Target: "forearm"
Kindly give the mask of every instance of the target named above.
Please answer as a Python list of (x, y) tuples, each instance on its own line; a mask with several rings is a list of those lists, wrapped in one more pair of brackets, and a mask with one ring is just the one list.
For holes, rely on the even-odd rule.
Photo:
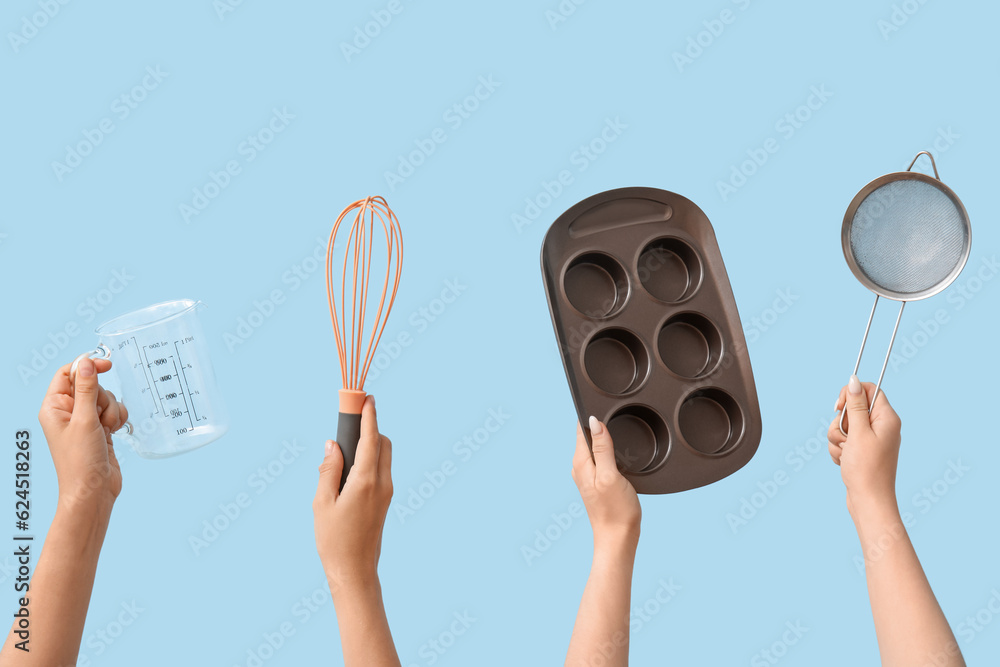
[(855, 508), (853, 517), (864, 554), (867, 584), (883, 667), (911, 667), (916, 665), (933, 664), (942, 667), (964, 667), (965, 663), (951, 629), (934, 595), (907, 533), (894, 499), (861, 503)]
[(595, 543), (595, 552), (591, 572), (584, 591), (566, 659), (566, 667), (581, 667), (595, 665), (605, 665), (609, 667), (620, 667), (628, 665), (629, 635), (629, 612), (632, 576), (637, 542), (627, 539), (607, 544)]
[(400, 662), (392, 638), (386, 615), (379, 580), (375, 577), (366, 582), (353, 582), (348, 585), (341, 585), (331, 581), (330, 585), (339, 627), (345, 667), (400, 667)]
[(0, 655), (0, 667), (16, 665), (43, 665), (47, 667), (68, 667), (76, 663), (97, 568), (98, 559), (110, 519), (110, 505), (99, 510), (67, 507), (61, 505), (57, 511), (27, 590), (22, 595), (28, 599), (29, 639), (26, 652), (14, 646), (24, 639), (16, 634), (17, 624), (11, 629)]

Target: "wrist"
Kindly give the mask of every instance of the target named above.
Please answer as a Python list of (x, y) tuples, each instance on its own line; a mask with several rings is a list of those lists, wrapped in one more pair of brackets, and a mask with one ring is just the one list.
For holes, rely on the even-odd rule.
[(893, 521), (901, 519), (896, 497), (894, 491), (883, 492), (849, 493), (849, 510), (855, 524), (865, 523), (873, 521)]
[(594, 547), (595, 553), (612, 557), (620, 557), (625, 556), (634, 558), (637, 549), (639, 538), (639, 526), (615, 526), (594, 531)]
[(115, 497), (102, 489), (92, 489), (85, 486), (68, 489), (60, 488), (57, 501), (57, 513), (68, 515), (79, 521), (85, 521), (91, 519), (109, 520), (114, 506)]
[(67, 501), (60, 497), (50, 529), (50, 535), (58, 535), (70, 545), (76, 545), (71, 548), (81, 556), (100, 552), (110, 521), (110, 507), (104, 508), (91, 504), (86, 505), (76, 502)]
[(894, 498), (890, 500), (886, 498), (871, 499), (853, 507), (851, 514), (864, 556), (866, 568), (881, 560), (898, 545), (909, 543), (906, 527)]
[(624, 578), (630, 581), (633, 572), (636, 554), (636, 548), (631, 543), (600, 544), (596, 543), (592, 560), (591, 574), (606, 577)]
[(373, 593), (382, 594), (376, 567), (368, 568), (348, 567), (344, 568), (328, 567), (325, 570), (327, 581), (333, 597), (353, 595), (365, 595)]

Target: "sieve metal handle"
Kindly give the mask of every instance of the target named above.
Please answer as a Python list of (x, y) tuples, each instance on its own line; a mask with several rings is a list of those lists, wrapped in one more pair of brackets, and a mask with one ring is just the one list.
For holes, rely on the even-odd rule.
[[(870, 414), (879, 395), (881, 386), (887, 367), (906, 303), (902, 300), (895, 324), (887, 353), (883, 363), (869, 410)], [(870, 330), (880, 297), (877, 294), (872, 308), (865, 331), (857, 360), (852, 375), (856, 375), (859, 369)], [(846, 436), (845, 421), (847, 412), (846, 405), (842, 411), (839, 426), (841, 433)]]
[(937, 180), (941, 180), (937, 169), (935, 160), (932, 154), (928, 151), (920, 151), (914, 158), (910, 164), (906, 171), (912, 171), (915, 164), (921, 155), (926, 155), (930, 158), (934, 172), (934, 175)]

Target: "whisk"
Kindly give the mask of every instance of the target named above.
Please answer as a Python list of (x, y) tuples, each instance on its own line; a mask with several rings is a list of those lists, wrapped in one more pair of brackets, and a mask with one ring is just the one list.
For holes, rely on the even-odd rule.
[[(398, 220), (382, 196), (371, 196), (352, 203), (340, 213), (331, 231), (327, 251), (327, 288), (330, 313), (336, 341), (341, 371), (342, 387), (339, 392), (339, 414), (336, 440), (343, 452), (344, 460), (341, 489), (354, 462), (360, 436), (361, 410), (367, 395), (363, 386), (399, 287), (403, 252), (401, 229)], [(371, 290), (371, 280), (374, 237), (384, 232), (386, 247), (385, 276), (380, 289)], [(334, 248), (338, 230), (354, 214), (343, 255), (343, 267), (339, 275), (334, 273)], [(379, 298), (377, 308), (373, 306), (375, 295)]]

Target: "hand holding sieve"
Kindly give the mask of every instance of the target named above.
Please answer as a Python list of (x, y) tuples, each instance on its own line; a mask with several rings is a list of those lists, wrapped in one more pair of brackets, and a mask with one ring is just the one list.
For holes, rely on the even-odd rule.
[[(905, 171), (888, 174), (872, 181), (855, 196), (846, 213), (842, 229), (843, 252), (851, 270), (859, 281), (876, 295), (854, 370), (857, 374), (880, 297), (901, 302), (900, 308), (869, 411), (877, 400), (906, 302), (927, 298), (941, 292), (957, 278), (967, 262), (971, 248), (971, 227), (967, 212), (956, 194), (940, 181), (935, 161), (928, 151), (920, 151)], [(911, 170), (921, 155), (930, 157), (934, 177)], [(841, 415), (840, 428), (845, 435), (846, 409)]]

